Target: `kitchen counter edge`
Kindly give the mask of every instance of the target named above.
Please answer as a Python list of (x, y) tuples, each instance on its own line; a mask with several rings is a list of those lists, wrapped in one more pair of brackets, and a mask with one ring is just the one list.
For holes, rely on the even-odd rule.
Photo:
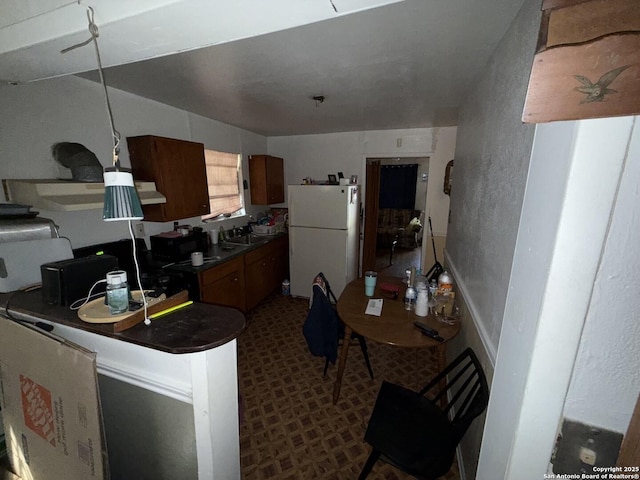
[(59, 324), (149, 348), (173, 354), (185, 354), (209, 350), (225, 344), (237, 338), (247, 327), (246, 317), (237, 309), (196, 302), (180, 310), (154, 320), (147, 326), (143, 322), (125, 331), (117, 333), (112, 332), (112, 324), (97, 324), (85, 322), (79, 319), (76, 312), (68, 308), (44, 303), (40, 289), (28, 292), (20, 291), (0, 294), (0, 311), (9, 318), (31, 322), (42, 321), (54, 325), (53, 334), (56, 334), (55, 325)]

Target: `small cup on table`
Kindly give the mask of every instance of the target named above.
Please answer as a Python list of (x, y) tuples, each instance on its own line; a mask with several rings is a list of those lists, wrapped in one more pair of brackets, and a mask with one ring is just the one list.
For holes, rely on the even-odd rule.
[(373, 271), (366, 271), (364, 276), (365, 288), (365, 295), (369, 297), (373, 297), (377, 279), (377, 272)]

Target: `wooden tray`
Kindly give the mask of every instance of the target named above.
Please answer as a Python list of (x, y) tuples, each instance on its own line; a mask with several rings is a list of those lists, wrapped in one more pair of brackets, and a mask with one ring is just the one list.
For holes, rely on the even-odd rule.
[[(107, 306), (104, 302), (104, 297), (100, 297), (82, 306), (78, 311), (78, 317), (82, 320), (88, 323), (94, 323), (111, 324), (114, 332), (121, 332), (136, 325), (144, 320), (144, 307), (134, 312), (129, 312), (119, 315), (111, 315)], [(163, 294), (157, 298), (152, 298), (147, 301), (147, 315), (153, 314), (180, 304), (188, 300), (188, 291), (182, 291), (168, 298)], [(141, 290), (131, 292), (134, 300), (141, 301)]]

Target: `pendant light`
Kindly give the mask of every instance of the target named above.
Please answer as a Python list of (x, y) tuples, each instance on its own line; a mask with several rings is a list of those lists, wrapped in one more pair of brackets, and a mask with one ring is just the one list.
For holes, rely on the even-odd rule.
[(104, 94), (111, 130), (113, 144), (112, 155), (112, 166), (104, 170), (104, 178), (105, 190), (103, 216), (103, 221), (142, 220), (143, 214), (140, 199), (130, 169), (122, 168), (119, 161), (120, 141), (120, 134), (115, 128), (113, 116), (103, 71), (98, 42), (99, 30), (94, 21), (94, 11), (91, 7), (87, 7), (88, 28), (91, 35), (90, 39), (80, 44), (64, 49), (61, 54), (93, 42), (95, 47), (99, 75)]
[(99, 75), (104, 94), (106, 106), (110, 124), (113, 144), (112, 155), (112, 166), (104, 169), (103, 178), (104, 176), (105, 191), (103, 211), (103, 221), (128, 221), (128, 226), (132, 241), (133, 257), (136, 273), (136, 278), (142, 292), (141, 296), (144, 308), (144, 323), (149, 326), (152, 322), (148, 316), (148, 305), (147, 296), (143, 290), (140, 278), (140, 270), (137, 258), (136, 241), (133, 231), (132, 220), (143, 220), (143, 214), (140, 199), (136, 189), (131, 170), (121, 167), (119, 159), (120, 134), (115, 128), (113, 116), (103, 71), (99, 48), (97, 40), (99, 33), (98, 28), (94, 21), (94, 11), (89, 5), (87, 9), (88, 27), (91, 38), (84, 42), (70, 47), (61, 51), (63, 54), (69, 51), (93, 42), (95, 47)]

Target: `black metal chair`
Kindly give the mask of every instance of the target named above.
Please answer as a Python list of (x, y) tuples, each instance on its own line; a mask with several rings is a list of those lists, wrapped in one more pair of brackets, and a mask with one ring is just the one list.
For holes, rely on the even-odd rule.
[(472, 348), (467, 348), (420, 391), (416, 392), (385, 381), (381, 387), (364, 437), (373, 449), (358, 479), (365, 480), (376, 462), (380, 459), (421, 480), (435, 480), (449, 471), (453, 463), (457, 446), (474, 419), (487, 408), (489, 391), (483, 370)]
[[(320, 272), (314, 279), (311, 308), (303, 326), (303, 332), (312, 354), (326, 357), (323, 375), (327, 373), (329, 363), (336, 363), (339, 343), (344, 340), (344, 325), (339, 316), (336, 309), (337, 300), (324, 274)], [(349, 340), (358, 340), (371, 379), (374, 378), (370, 362), (365, 338), (353, 332)]]

